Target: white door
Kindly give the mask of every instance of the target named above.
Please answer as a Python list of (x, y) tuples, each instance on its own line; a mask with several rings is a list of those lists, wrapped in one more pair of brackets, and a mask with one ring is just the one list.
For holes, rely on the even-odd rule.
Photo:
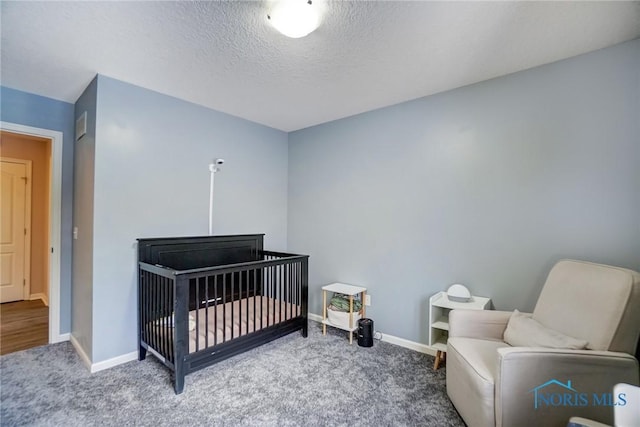
[(27, 165), (8, 161), (2, 160), (0, 170), (1, 174), (0, 183), (0, 287), (0, 302), (4, 303), (24, 299), (25, 273), (25, 246), (26, 222), (25, 218), (26, 204)]

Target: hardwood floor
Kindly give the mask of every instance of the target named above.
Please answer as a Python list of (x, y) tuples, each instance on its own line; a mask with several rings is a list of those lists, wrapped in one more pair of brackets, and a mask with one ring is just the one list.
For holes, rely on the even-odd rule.
[(0, 355), (8, 354), (13, 352), (47, 344), (48, 342), (48, 332), (49, 308), (40, 300), (34, 300), (32, 301), (22, 301), (0, 304)]

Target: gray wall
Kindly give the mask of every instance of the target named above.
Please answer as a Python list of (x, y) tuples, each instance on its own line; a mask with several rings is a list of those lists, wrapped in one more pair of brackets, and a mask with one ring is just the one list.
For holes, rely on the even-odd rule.
[(476, 295), (491, 296), (497, 309), (532, 310), (549, 268), (560, 258), (570, 257), (640, 269), (640, 73), (640, 40), (481, 83), (291, 133), (289, 137), (289, 191), (288, 250), (310, 254), (310, 311), (321, 314), (320, 286), (335, 280), (367, 286), (373, 299), (368, 313), (381, 331), (407, 339), (427, 343), (428, 297), (453, 283), (462, 282)]
[(285, 251), (287, 239), (287, 169), (288, 149), (286, 133), (106, 77), (98, 75), (93, 232), (93, 344), (92, 361), (96, 363), (137, 350), (136, 333), (137, 298), (136, 287), (136, 238), (146, 237), (206, 235), (208, 230), (209, 177), (208, 164), (215, 158), (223, 158), (227, 161), (216, 177), (214, 207), (214, 234), (265, 233), (265, 248)]
[(74, 149), (73, 145), (74, 135), (73, 104), (68, 103), (40, 96), (5, 87), (0, 87), (0, 120), (17, 124), (62, 132), (63, 136), (61, 183), (61, 229), (60, 280), (60, 334), (69, 333), (71, 328), (71, 310), (72, 240), (71, 235), (73, 207), (73, 169)]
[(93, 311), (94, 297), (93, 284), (94, 242), (94, 188), (96, 137), (96, 121), (97, 79), (94, 78), (75, 104), (75, 119), (79, 118), (83, 113), (87, 111), (87, 133), (76, 142), (74, 170), (74, 225), (79, 231), (73, 247), (73, 276), (72, 335), (90, 359), (92, 358), (94, 337), (98, 339), (93, 330)]

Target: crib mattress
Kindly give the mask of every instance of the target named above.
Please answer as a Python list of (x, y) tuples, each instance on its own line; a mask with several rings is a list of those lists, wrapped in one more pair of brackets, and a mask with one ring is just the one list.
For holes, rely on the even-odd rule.
[[(253, 296), (244, 299), (190, 311), (189, 354), (236, 338), (293, 318), (299, 315), (302, 306), (285, 302), (266, 296)], [(163, 327), (156, 331), (163, 337)], [(173, 328), (166, 328), (167, 332), (173, 333)]]

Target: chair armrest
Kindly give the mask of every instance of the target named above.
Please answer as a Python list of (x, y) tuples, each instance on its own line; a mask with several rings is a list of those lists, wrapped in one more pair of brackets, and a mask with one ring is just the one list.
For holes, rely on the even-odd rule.
[(567, 426), (568, 427), (611, 427), (610, 425), (601, 423), (591, 420), (580, 417), (571, 417)]
[(499, 358), (506, 361), (517, 360), (532, 358), (538, 359), (543, 358), (551, 359), (559, 357), (572, 357), (581, 363), (590, 362), (601, 362), (603, 361), (615, 363), (633, 363), (637, 368), (638, 362), (632, 355), (623, 352), (603, 351), (583, 349), (579, 350), (535, 347), (505, 347), (497, 350), (499, 354)]
[(616, 397), (612, 395), (613, 385), (622, 382), (638, 385), (638, 361), (631, 355), (619, 352), (520, 347), (507, 347), (498, 349), (497, 366), (495, 382), (495, 413), (497, 426), (527, 425), (534, 416), (538, 425), (552, 425), (553, 421), (563, 417), (567, 420), (574, 415), (613, 425), (613, 406)]
[(475, 310), (455, 309), (450, 312), (449, 317), (449, 337), (461, 337), (485, 339), (502, 341), (504, 332), (512, 312), (488, 310)]

